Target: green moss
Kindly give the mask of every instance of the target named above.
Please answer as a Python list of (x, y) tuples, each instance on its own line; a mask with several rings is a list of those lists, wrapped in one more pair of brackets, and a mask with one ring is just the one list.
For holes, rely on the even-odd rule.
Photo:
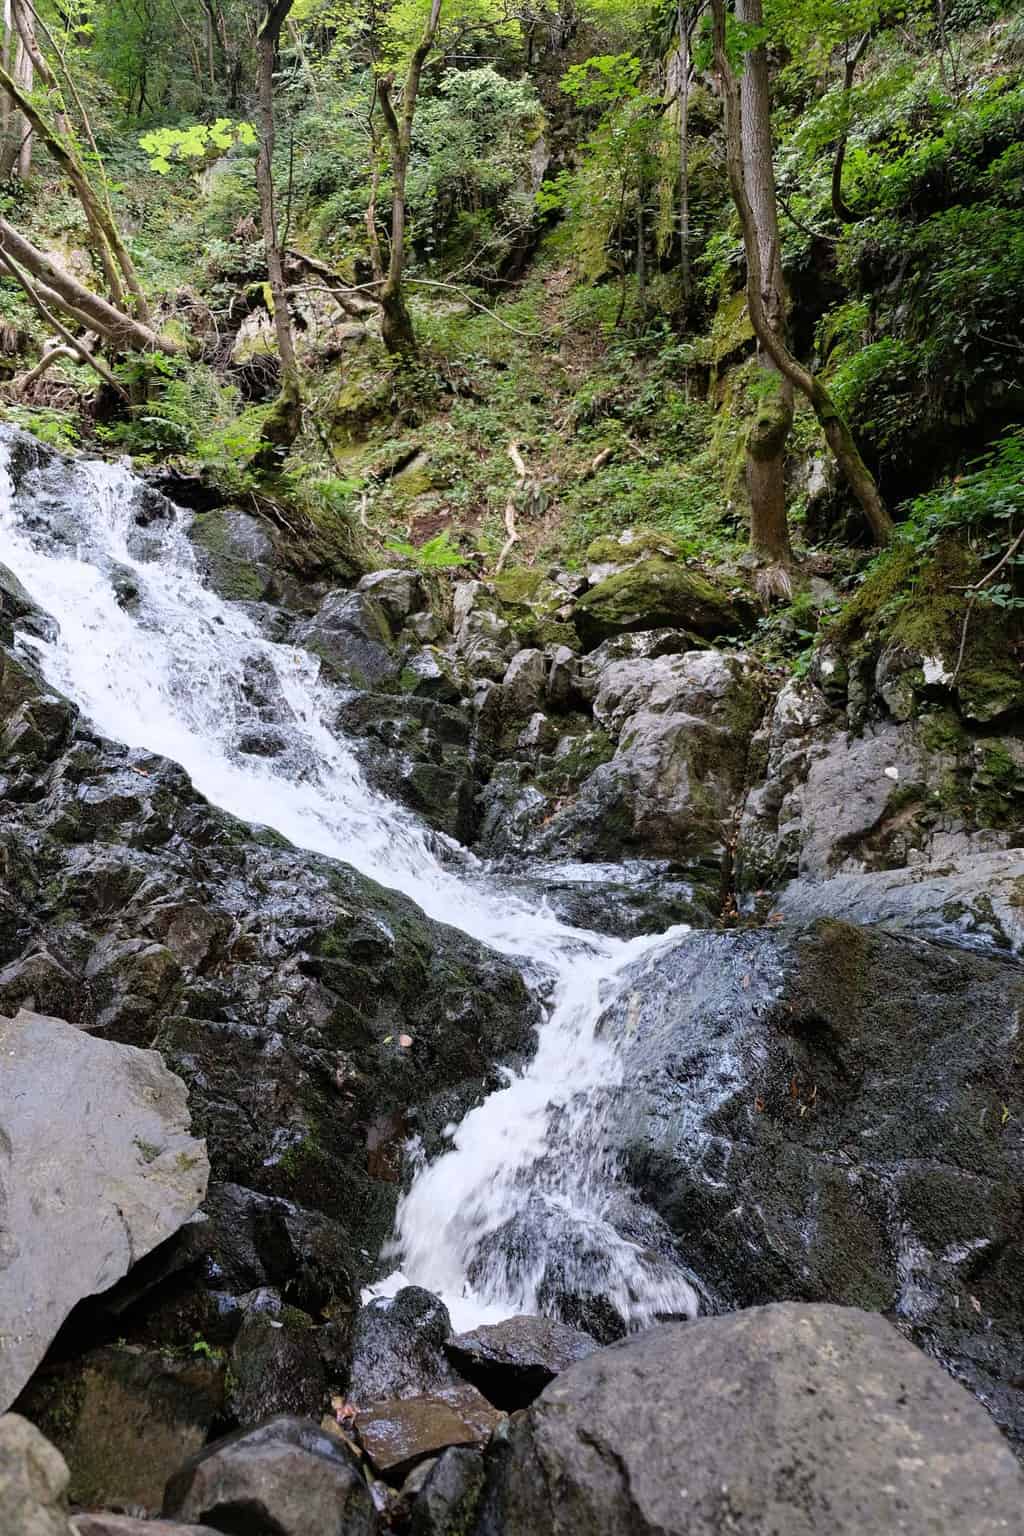
[(585, 558), (592, 563), (601, 564), (636, 560), (648, 554), (660, 555), (666, 558), (681, 558), (684, 553), (680, 542), (670, 534), (652, 529), (633, 529), (627, 536), (607, 535), (594, 540), (587, 549)]
[(538, 600), (545, 578), (541, 572), (527, 567), (520, 567), (508, 570), (493, 578), (493, 585), (498, 598), (502, 603), (515, 606), (532, 603)]
[(720, 303), (712, 324), (710, 340), (711, 344), (711, 359), (714, 365), (720, 366), (753, 341), (754, 333), (748, 312), (746, 294), (741, 291), (723, 299)]
[(584, 640), (596, 642), (619, 633), (662, 628), (685, 628), (709, 636), (738, 632), (744, 627), (744, 618), (732, 597), (700, 574), (658, 555), (610, 576), (589, 591), (576, 605), (576, 624)]

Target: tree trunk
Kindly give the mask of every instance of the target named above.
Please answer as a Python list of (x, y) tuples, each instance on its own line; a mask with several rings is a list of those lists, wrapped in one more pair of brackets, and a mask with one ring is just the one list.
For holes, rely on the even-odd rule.
[(280, 394), (273, 410), (264, 424), (262, 438), (267, 450), (260, 460), (267, 469), (281, 458), (297, 437), (301, 424), (301, 391), (284, 267), (284, 258), (277, 223), (273, 176), (273, 157), (275, 138), (273, 79), (276, 50), (281, 31), (292, 5), (292, 0), (276, 0), (265, 12), (257, 40), (260, 135), (256, 172), (261, 212), (261, 220), (281, 372)]
[(688, 317), (693, 288), (692, 277), (690, 196), (689, 185), (689, 110), (691, 79), (691, 36), (692, 26), (685, 0), (677, 0), (677, 43), (679, 110), (680, 207), (681, 276), (684, 306)]
[(56, 303), (78, 323), (88, 326), (118, 351), (159, 352), (176, 355), (180, 349), (142, 322), (121, 310), (71, 277), (26, 239), (4, 218), (0, 216), (0, 258), (7, 255), (35, 280), (47, 301)]
[(48, 121), (32, 98), (26, 94), (16, 79), (0, 68), (0, 85), (6, 89), (76, 191), (93, 235), (114, 303), (120, 306), (126, 290), (131, 294), (131, 305), (142, 324), (149, 325), (149, 307), (129, 254), (110, 211), (93, 187), (70, 138), (66, 138)]
[(727, 54), (725, 0), (712, 0), (715, 66), (722, 90), (730, 187), (742, 228), (748, 268), (747, 296), (751, 322), (759, 341), (786, 380), (805, 395), (814, 410), (835, 457), (861, 507), (876, 543), (887, 544), (893, 531), (892, 521), (872, 476), (857, 449), (850, 430), (821, 380), (801, 365), (769, 323), (763, 298), (764, 286), (757, 228), (744, 173), (741, 93)]
[(432, 0), (431, 10), (423, 35), (413, 54), (404, 83), (400, 119), (395, 110), (391, 96), (392, 80), (387, 77), (380, 79), (378, 93), (391, 146), (392, 196), (391, 244), (388, 268), (380, 294), (382, 313), (382, 340), (390, 353), (400, 355), (414, 355), (416, 350), (415, 333), (404, 296), (403, 281), (405, 265), (406, 207), (406, 189), (414, 116), (423, 68), (436, 39), (440, 21), (442, 0)]
[[(773, 160), (769, 70), (764, 44), (747, 54), (741, 86), (741, 135), (744, 179), (753, 216), (760, 258), (762, 303), (768, 323), (779, 337), (785, 338), (787, 301), (782, 262)], [(770, 565), (789, 566), (792, 560), (786, 504), (785, 455), (794, 415), (793, 383), (781, 374), (770, 354), (761, 347), (759, 357), (765, 392), (759, 400), (757, 415), (747, 435), (747, 483), (751, 506), (751, 544), (753, 551)], [(749, 26), (763, 25), (762, 0), (737, 0), (737, 18)]]

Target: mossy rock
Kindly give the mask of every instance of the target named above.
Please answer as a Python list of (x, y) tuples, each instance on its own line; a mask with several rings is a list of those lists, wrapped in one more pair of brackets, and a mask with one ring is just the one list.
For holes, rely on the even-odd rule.
[(749, 316), (745, 291), (741, 291), (722, 300), (714, 318), (711, 331), (711, 361), (719, 367), (747, 347), (754, 339), (753, 327)]
[(657, 555), (607, 577), (577, 602), (574, 623), (585, 645), (591, 646), (620, 633), (668, 628), (691, 630), (707, 638), (739, 633), (748, 627), (746, 605), (699, 573)]
[(373, 423), (387, 416), (391, 408), (392, 386), (390, 379), (383, 373), (367, 368), (353, 376), (348, 377), (330, 403), (327, 426), (330, 436), (344, 446), (364, 441)]
[(911, 544), (896, 547), (879, 560), (829, 632), (833, 643), (850, 652), (873, 652), (891, 644), (919, 656), (942, 658), (950, 675), (956, 672), (955, 690), (963, 717), (984, 724), (1024, 707), (1024, 675), (1013, 649), (1020, 629), (1005, 612), (979, 602), (969, 609), (967, 594), (982, 572), (976, 554), (964, 544), (951, 537), (941, 541), (925, 560)]
[(684, 552), (679, 541), (672, 534), (652, 529), (631, 529), (620, 535), (605, 535), (594, 540), (586, 550), (586, 559), (593, 564), (623, 563), (640, 559), (648, 555), (658, 555), (672, 559), (682, 558)]

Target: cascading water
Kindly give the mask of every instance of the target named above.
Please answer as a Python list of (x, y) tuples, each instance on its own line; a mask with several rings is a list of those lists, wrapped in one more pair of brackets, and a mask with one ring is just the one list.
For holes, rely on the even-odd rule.
[[(244, 820), (273, 828), (300, 847), (338, 858), (413, 899), (426, 913), (515, 958), (549, 1001), (535, 1059), (452, 1129), (450, 1149), (417, 1173), (399, 1208), (393, 1255), (400, 1268), (389, 1284), (415, 1282), (443, 1295), (459, 1323), (539, 1310), (556, 1240), (561, 1281), (605, 1296), (629, 1323), (639, 1327), (658, 1315), (695, 1313), (696, 1293), (681, 1270), (624, 1235), (614, 1224), (615, 1170), (601, 1120), (622, 1074), (618, 1053), (596, 1025), (635, 961), (678, 939), (680, 933), (625, 942), (570, 928), (545, 909), (503, 891), (476, 859), (424, 829), (413, 816), (369, 789), (351, 752), (329, 726), (337, 702), (310, 655), (263, 638), (243, 607), (223, 601), (203, 585), (187, 535), (190, 515), (181, 511), (140, 528), (136, 520), (139, 483), (125, 467), (97, 462), (55, 467), (56, 493), (43, 469), (17, 492), (11, 478), (11, 438), (0, 439), (0, 557), (60, 628), (51, 640), (22, 635), (51, 684), (72, 699), (103, 735), (177, 761), (209, 800)], [(284, 755), (268, 758), (244, 750), (255, 727), (263, 727), (243, 681), (253, 668), (273, 673), (283, 702), (275, 725), (290, 743)]]

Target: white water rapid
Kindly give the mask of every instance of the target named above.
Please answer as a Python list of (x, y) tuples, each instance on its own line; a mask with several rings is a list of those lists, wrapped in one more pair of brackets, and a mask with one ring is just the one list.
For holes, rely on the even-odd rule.
[[(682, 1272), (620, 1235), (609, 1218), (615, 1195), (614, 1167), (599, 1135), (601, 1104), (623, 1075), (616, 1047), (594, 1031), (628, 964), (679, 938), (679, 929), (659, 940), (620, 941), (569, 928), (544, 907), (509, 893), (468, 853), (439, 860), (440, 840), (413, 817), (369, 788), (350, 749), (329, 728), (333, 697), (309, 654), (264, 639), (242, 607), (223, 601), (203, 586), (187, 535), (190, 514), (136, 526), (138, 483), (125, 467), (96, 462), (57, 467), (58, 487), (39, 497), (31, 484), (14, 492), (7, 441), (0, 443), (0, 557), (60, 628), (52, 642), (23, 635), (51, 684), (72, 699), (104, 736), (174, 759), (209, 800), (246, 821), (274, 828), (299, 847), (337, 858), (412, 898), (425, 912), (517, 960), (533, 983), (553, 979), (536, 1057), (452, 1130), (449, 1151), (418, 1171), (399, 1208), (393, 1255), (400, 1268), (384, 1287), (413, 1282), (443, 1295), (458, 1326), (540, 1309), (537, 1291), (548, 1266), (545, 1231), (558, 1226), (562, 1275), (574, 1267), (636, 1327), (661, 1314), (695, 1313), (696, 1297)], [(286, 701), (285, 731), (298, 750), (279, 762), (240, 749), (255, 714), (240, 680), (253, 663), (273, 669)], [(511, 1263), (500, 1239), (526, 1222), (536, 1239)], [(128, 612), (117, 599), (128, 581), (139, 593)]]

